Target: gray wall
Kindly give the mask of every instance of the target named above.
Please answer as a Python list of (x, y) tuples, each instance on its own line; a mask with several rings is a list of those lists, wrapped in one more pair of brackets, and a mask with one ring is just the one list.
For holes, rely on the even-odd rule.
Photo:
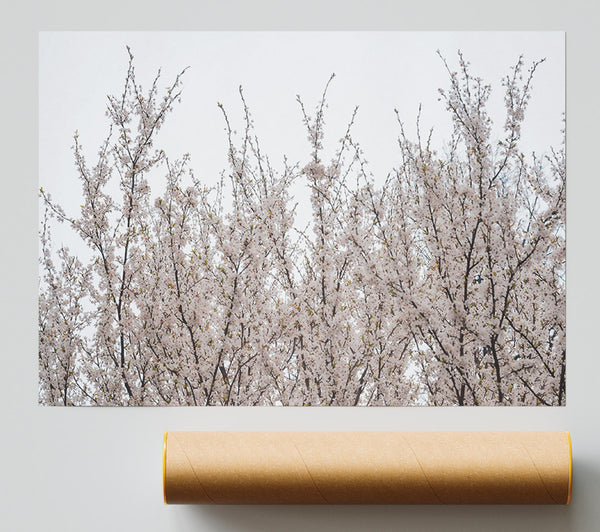
[[(2, 241), (0, 317), (3, 384), (0, 389), (2, 415), (0, 505), (0, 529), (12, 531), (179, 530), (202, 531), (338, 530), (501, 531), (560, 530), (591, 531), (600, 529), (600, 433), (597, 410), (600, 357), (595, 328), (599, 322), (598, 241), (597, 205), (600, 189), (597, 160), (600, 146), (598, 92), (599, 10), (586, 1), (506, 1), (491, 4), (473, 0), (408, 3), (347, 0), (326, 3), (313, 0), (293, 3), (275, 1), (195, 2), (151, 0), (124, 2), (109, 0), (95, 3), (77, 1), (27, 2), (3, 7), (0, 47), (2, 55), (2, 125), (0, 129), (2, 156), (0, 207)], [(561, 408), (352, 409), (348, 408), (292, 409), (244, 408), (118, 409), (76, 409), (44, 408), (37, 406), (36, 317), (37, 267), (37, 32), (41, 30), (90, 29), (226, 29), (468, 29), (563, 30), (567, 31), (568, 271), (568, 406)], [(162, 431), (177, 430), (571, 430), (574, 450), (573, 503), (568, 507), (164, 507), (161, 492), (161, 459)]]

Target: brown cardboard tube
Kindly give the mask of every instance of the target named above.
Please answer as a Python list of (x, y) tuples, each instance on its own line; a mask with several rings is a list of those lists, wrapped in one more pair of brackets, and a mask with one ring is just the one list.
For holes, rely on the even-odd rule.
[(569, 432), (169, 432), (164, 434), (163, 467), (164, 503), (219, 504), (568, 504), (570, 500), (572, 471), (571, 446)]

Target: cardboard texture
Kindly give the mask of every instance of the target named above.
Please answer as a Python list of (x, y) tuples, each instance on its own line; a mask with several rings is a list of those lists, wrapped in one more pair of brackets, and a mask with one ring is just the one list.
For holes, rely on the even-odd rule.
[(169, 432), (164, 434), (163, 477), (165, 503), (216, 504), (569, 504), (571, 488), (571, 455), (570, 438), (568, 432)]

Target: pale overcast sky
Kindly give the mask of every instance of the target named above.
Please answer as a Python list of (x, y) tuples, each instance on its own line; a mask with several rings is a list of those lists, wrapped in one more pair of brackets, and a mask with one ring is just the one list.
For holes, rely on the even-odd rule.
[[(178, 71), (190, 66), (183, 78), (183, 100), (169, 116), (155, 144), (174, 159), (189, 151), (196, 176), (210, 185), (227, 165), (226, 136), (217, 100), (225, 105), (234, 128), (243, 129), (243, 116), (237, 88), (242, 84), (262, 146), (275, 168), (280, 168), (284, 154), (291, 162), (306, 161), (309, 147), (296, 95), (300, 94), (308, 111), (313, 110), (331, 73), (337, 74), (328, 91), (325, 144), (333, 151), (339, 138), (343, 136), (354, 106), (360, 106), (352, 136), (361, 144), (377, 182), (401, 160), (396, 141), (399, 131), (394, 112), (396, 107), (411, 136), (419, 104), (423, 105), (422, 126), (435, 128), (434, 138), (443, 142), (450, 130), (450, 117), (439, 100), (437, 89), (448, 87), (448, 73), (435, 51), (439, 49), (453, 69), (457, 68), (458, 48), (472, 65), (472, 73), (482, 77), (494, 87), (489, 107), (498, 131), (503, 125), (503, 92), (500, 81), (522, 53), (528, 66), (534, 60), (547, 58), (536, 73), (531, 100), (523, 133), (523, 147), (539, 152), (560, 144), (565, 98), (564, 32), (336, 32), (41, 32), (39, 40), (39, 137), (40, 184), (73, 215), (81, 203), (71, 147), (73, 132), (77, 129), (90, 165), (94, 164), (98, 148), (108, 130), (108, 119), (105, 115), (106, 94), (121, 94), (127, 67), (126, 44), (134, 51), (137, 81), (148, 87), (158, 68), (162, 68), (162, 87), (170, 85)], [(68, 237), (58, 231), (55, 245)], [(158, 193), (163, 183), (152, 181)]]

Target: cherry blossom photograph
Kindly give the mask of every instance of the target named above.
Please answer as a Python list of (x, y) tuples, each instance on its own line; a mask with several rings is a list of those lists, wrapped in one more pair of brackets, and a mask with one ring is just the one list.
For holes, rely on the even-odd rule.
[(565, 34), (561, 32), (220, 32), (40, 32), (39, 37), (39, 404), (63, 406), (561, 406), (566, 405), (566, 283)]

